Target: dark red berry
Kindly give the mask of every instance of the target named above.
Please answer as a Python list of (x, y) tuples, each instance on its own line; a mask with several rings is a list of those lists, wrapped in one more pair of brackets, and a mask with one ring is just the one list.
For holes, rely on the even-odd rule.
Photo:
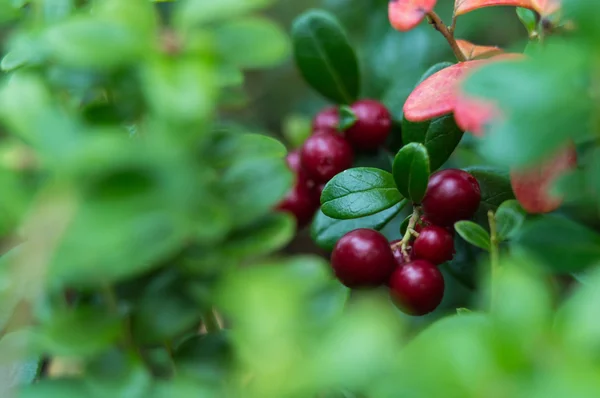
[(316, 194), (316, 191), (297, 181), (281, 202), (277, 206), (278, 210), (291, 213), (295, 218), (299, 229), (310, 223), (320, 205), (319, 198)]
[(436, 265), (441, 264), (452, 259), (454, 252), (454, 241), (452, 233), (441, 227), (435, 226), (428, 226), (423, 228), (413, 243), (413, 251), (415, 259), (421, 259), (426, 260)]
[(337, 132), (339, 123), (339, 115), (337, 107), (328, 107), (319, 112), (314, 118), (312, 125), (313, 132), (320, 131), (324, 131)]
[(422, 202), (423, 211), (425, 215), (433, 224), (441, 226), (451, 226), (457, 221), (471, 218), (478, 208), (481, 198), (480, 187), (475, 177), (465, 171), (457, 169), (447, 169), (434, 173), (430, 178), (425, 196)]
[(335, 133), (322, 132), (318, 132), (306, 140), (301, 151), (301, 163), (303, 168), (312, 179), (319, 183), (323, 183), (327, 182), (337, 174), (351, 167), (353, 162), (354, 156), (352, 148), (348, 142), (341, 136)]
[(295, 149), (297, 150), (290, 151), (286, 157), (286, 161), (288, 166), (295, 174), (297, 183), (305, 185), (310, 188), (314, 188), (315, 184), (309, 177), (305, 170), (301, 167), (301, 160), (300, 149)]
[(375, 287), (384, 284), (388, 279), (396, 266), (394, 257), (387, 240), (381, 233), (371, 229), (358, 229), (348, 233), (341, 238), (334, 247), (331, 258), (331, 264), (337, 278), (345, 285), (350, 288)]
[(387, 138), (391, 128), (392, 122), (390, 113), (384, 105), (374, 100), (367, 99), (358, 101), (350, 106), (357, 119), (355, 123), (349, 128), (344, 133), (347, 139), (354, 148), (365, 150), (374, 150), (384, 144)]
[(390, 278), (389, 284), (391, 297), (395, 304), (403, 311), (412, 315), (424, 315), (431, 312), (437, 308), (442, 300), (444, 292), (444, 280), (442, 275), (436, 266), (425, 260), (413, 260), (405, 265), (396, 269)]

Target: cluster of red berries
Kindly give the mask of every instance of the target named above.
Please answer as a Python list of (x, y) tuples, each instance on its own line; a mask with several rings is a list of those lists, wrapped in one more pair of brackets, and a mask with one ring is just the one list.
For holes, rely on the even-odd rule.
[(287, 157), (287, 164), (295, 174), (296, 178), (294, 186), (278, 206), (278, 210), (290, 212), (296, 218), (298, 227), (302, 227), (310, 223), (320, 204), (320, 195), (325, 184), (337, 174), (351, 167), (354, 160), (354, 150), (360, 150), (365, 151), (374, 150), (384, 144), (390, 131), (392, 122), (390, 114), (384, 105), (375, 100), (365, 99), (356, 102), (349, 107), (354, 121), (344, 129), (340, 128), (340, 113), (338, 107), (329, 107), (318, 113), (313, 120), (311, 136), (306, 140), (301, 148), (290, 152)]
[(480, 204), (481, 196), (479, 184), (471, 174), (457, 169), (446, 169), (433, 174), (429, 181), (425, 197), (421, 203), (415, 207), (423, 212), (414, 225), (414, 230), (409, 230), (404, 239), (390, 242), (379, 232), (369, 229), (357, 229), (346, 234), (336, 243), (331, 258), (331, 264), (337, 278), (345, 285), (351, 288), (367, 288), (388, 285), (393, 302), (403, 311), (412, 315), (424, 315), (434, 310), (441, 303), (444, 292), (444, 279), (437, 266), (452, 259), (454, 254), (454, 222), (472, 217)]

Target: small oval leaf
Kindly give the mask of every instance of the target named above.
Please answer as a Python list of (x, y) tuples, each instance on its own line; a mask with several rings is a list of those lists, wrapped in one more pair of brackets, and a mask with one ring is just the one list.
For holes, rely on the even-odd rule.
[(525, 219), (526, 214), (524, 210), (520, 205), (517, 200), (508, 200), (501, 204), (495, 214), (497, 236), (500, 241), (510, 238), (520, 229)]
[(400, 149), (395, 158), (393, 165), (393, 178), (400, 193), (415, 203), (420, 203), (425, 195), (430, 174), (430, 164), (428, 152), (426, 147), (419, 143), (411, 143)]
[(349, 169), (337, 175), (326, 184), (321, 196), (321, 211), (327, 216), (338, 219), (352, 219), (367, 216), (389, 208), (397, 204), (403, 198), (395, 187), (393, 176), (388, 172), (375, 168), (363, 168)]
[(322, 95), (337, 103), (351, 104), (358, 96), (360, 84), (358, 61), (355, 53), (348, 41), (346, 34), (334, 16), (322, 10), (309, 10), (295, 20), (292, 29), (292, 37), (294, 54), (297, 65), (306, 82)]
[(466, 58), (468, 60), (486, 58), (503, 53), (503, 50), (496, 46), (485, 46), (477, 45), (465, 40), (456, 40), (458, 46), (461, 51)]
[(437, 0), (390, 0), (388, 4), (388, 15), (390, 23), (394, 28), (400, 31), (407, 31), (412, 29), (418, 25), (423, 20), (427, 13), (432, 11), (436, 4)]
[(518, 7), (516, 11), (518, 17), (530, 35), (536, 30), (537, 24), (537, 17), (535, 12), (530, 9), (526, 8)]
[(489, 251), (491, 246), (489, 233), (479, 225), (473, 222), (469, 221), (460, 221), (454, 224), (455, 229), (460, 236), (466, 241), (473, 245), (485, 250)]
[(400, 212), (407, 202), (405, 199), (391, 207), (371, 215), (359, 218), (344, 220), (335, 219), (327, 216), (320, 210), (315, 217), (311, 227), (311, 237), (319, 247), (325, 250), (331, 251), (339, 239), (347, 233), (355, 229), (364, 228), (379, 230), (389, 223)]
[(533, 214), (546, 213), (556, 210), (562, 203), (563, 199), (561, 196), (553, 194), (551, 191), (556, 181), (563, 175), (577, 166), (577, 155), (574, 144), (570, 143), (567, 147), (563, 148), (560, 152), (549, 157), (541, 163), (522, 170), (512, 170), (510, 174), (512, 187), (516, 197), (526, 211)]

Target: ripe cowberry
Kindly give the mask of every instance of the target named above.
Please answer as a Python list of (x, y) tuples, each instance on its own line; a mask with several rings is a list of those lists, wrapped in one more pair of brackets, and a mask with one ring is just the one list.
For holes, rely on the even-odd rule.
[(430, 178), (425, 196), (422, 202), (422, 205), (425, 216), (433, 223), (440, 226), (451, 226), (457, 221), (471, 218), (478, 208), (481, 198), (480, 188), (476, 179), (470, 174), (462, 170), (456, 169), (447, 169), (434, 173)]
[(300, 182), (301, 181), (297, 181), (281, 202), (277, 205), (277, 209), (284, 212), (288, 212), (292, 214), (296, 220), (298, 228), (301, 228), (310, 223), (320, 204), (319, 199), (315, 190)]
[(339, 115), (337, 107), (329, 107), (322, 110), (314, 117), (312, 125), (313, 132), (322, 131), (337, 132), (339, 123)]
[(454, 241), (453, 236), (450, 232), (443, 228), (438, 226), (427, 226), (420, 231), (418, 236), (413, 243), (413, 251), (415, 259), (421, 259), (426, 260), (436, 265), (441, 264), (452, 259), (454, 252)]
[(384, 105), (374, 100), (367, 99), (358, 101), (350, 106), (357, 119), (355, 123), (344, 132), (345, 136), (350, 143), (355, 148), (365, 150), (374, 150), (384, 144), (389, 134), (392, 123), (390, 113)]
[(317, 132), (306, 140), (301, 151), (301, 163), (303, 168), (312, 179), (319, 183), (324, 183), (328, 181), (337, 174), (351, 167), (353, 162), (354, 156), (352, 148), (346, 140), (341, 136), (335, 133), (325, 132)]
[(391, 297), (395, 304), (403, 311), (412, 315), (424, 315), (431, 312), (438, 307), (442, 300), (444, 292), (444, 280), (442, 275), (436, 266), (425, 260), (414, 260), (396, 269), (390, 278), (389, 284)]
[(337, 278), (345, 285), (350, 288), (375, 287), (383, 284), (388, 280), (396, 265), (394, 256), (387, 240), (381, 233), (371, 229), (358, 229), (348, 233), (341, 238), (334, 247), (331, 258), (331, 264)]

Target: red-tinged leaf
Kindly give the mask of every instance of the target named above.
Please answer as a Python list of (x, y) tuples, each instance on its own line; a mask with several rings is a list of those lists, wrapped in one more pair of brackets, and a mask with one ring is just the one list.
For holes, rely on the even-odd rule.
[(547, 16), (552, 14), (559, 10), (561, 5), (561, 0), (531, 0), (533, 8), (540, 14), (543, 16)]
[(456, 101), (456, 97), (460, 83), (467, 72), (480, 65), (486, 61), (480, 60), (473, 60), (459, 63), (443, 69), (429, 77), (416, 87), (406, 100), (403, 110), (404, 116), (408, 121), (415, 122), (421, 122), (445, 115), (453, 112)]
[(407, 31), (412, 29), (420, 23), (424, 18), (426, 14), (432, 11), (436, 4), (437, 0), (390, 0), (388, 4), (388, 15), (390, 23), (396, 30), (403, 31)]
[[(481, 8), (493, 6), (510, 6), (527, 8), (531, 9), (535, 9), (533, 3), (534, 0), (456, 0), (455, 5), (455, 15), (462, 15), (467, 13)], [(543, 2), (546, 0), (537, 0)]]
[(503, 53), (503, 50), (496, 46), (484, 46), (476, 45), (468, 41), (464, 40), (456, 40), (459, 48), (468, 60), (477, 59), (487, 58)]
[(457, 96), (454, 111), (454, 117), (457, 124), (463, 131), (467, 131), (477, 136), (483, 136), (485, 126), (495, 119), (499, 118), (501, 114), (499, 110), (492, 100), (484, 99), (480, 99), (469, 97), (460, 92)]
[(569, 145), (562, 149), (556, 154), (548, 158), (539, 164), (522, 170), (512, 170), (510, 174), (512, 187), (516, 198), (527, 212), (534, 214), (543, 213), (547, 213), (555, 210), (561, 205), (563, 198), (552, 194), (551, 191), (556, 180), (569, 171), (575, 168), (577, 163), (577, 157), (574, 144), (570, 143)]

